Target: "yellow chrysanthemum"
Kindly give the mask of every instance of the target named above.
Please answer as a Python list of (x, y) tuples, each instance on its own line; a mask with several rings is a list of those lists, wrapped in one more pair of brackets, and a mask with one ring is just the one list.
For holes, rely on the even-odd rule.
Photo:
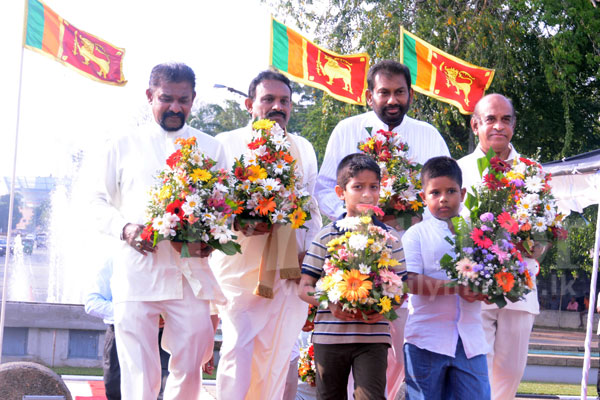
[(411, 209), (414, 211), (418, 211), (423, 205), (420, 201), (415, 201), (417, 200), (410, 202)]
[(386, 296), (383, 296), (378, 304), (382, 309), (381, 308), (380, 314), (383, 314), (389, 312), (391, 309), (391, 299)]
[(365, 216), (361, 216), (360, 219), (361, 223), (366, 224), (367, 224), (371, 223), (372, 219), (370, 216), (366, 215)]
[(265, 179), (267, 176), (267, 172), (265, 169), (258, 165), (252, 165), (248, 167), (248, 179), (252, 182), (254, 182), (259, 179)]
[(256, 130), (261, 130), (265, 129), (268, 130), (272, 128), (274, 126), (275, 122), (267, 119), (264, 119), (256, 121), (253, 124), (253, 129)]
[(292, 212), (290, 216), (290, 219), (292, 228), (296, 229), (303, 225), (306, 219), (307, 215), (302, 209), (298, 208)]
[(378, 266), (379, 268), (386, 267), (391, 267), (399, 265), (399, 262), (395, 259), (394, 258), (390, 258), (387, 252), (384, 252), (378, 261)]
[(351, 302), (366, 298), (372, 288), (372, 282), (368, 280), (369, 276), (362, 274), (358, 270), (352, 269), (354, 270), (344, 271), (343, 280), (337, 284), (344, 298)]
[(212, 176), (211, 173), (203, 169), (199, 168), (195, 169), (194, 169), (191, 175), (191, 178), (196, 182), (200, 181), (205, 182), (211, 179)]
[(158, 196), (161, 201), (167, 199), (171, 197), (172, 193), (170, 187), (166, 186), (163, 186), (160, 191), (159, 195)]
[(326, 275), (328, 276), (324, 276), (321, 280), (321, 283), (323, 290), (327, 291), (335, 287), (336, 283), (332, 276)]
[(524, 179), (524, 175), (520, 173), (514, 171), (510, 171), (506, 173), (506, 177), (510, 180), (522, 180)]
[(369, 238), (368, 240), (367, 238), (367, 244), (370, 245), (374, 243), (374, 239), (373, 238)]

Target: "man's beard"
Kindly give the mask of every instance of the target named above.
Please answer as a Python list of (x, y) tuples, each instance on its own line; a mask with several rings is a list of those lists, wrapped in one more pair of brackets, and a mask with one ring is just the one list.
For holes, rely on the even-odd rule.
[[(405, 107), (401, 105), (387, 105), (375, 111), (380, 120), (389, 126), (398, 126), (402, 121), (408, 110), (408, 106)], [(391, 109), (398, 109), (400, 113), (391, 115), (386, 112)]]
[[(176, 131), (182, 128), (185, 122), (185, 115), (181, 112), (176, 113), (171, 111), (166, 111), (162, 116), (161, 118), (160, 125), (165, 131)], [(171, 118), (169, 117), (176, 117), (180, 118), (181, 122), (178, 126), (168, 126), (166, 123), (167, 118)]]

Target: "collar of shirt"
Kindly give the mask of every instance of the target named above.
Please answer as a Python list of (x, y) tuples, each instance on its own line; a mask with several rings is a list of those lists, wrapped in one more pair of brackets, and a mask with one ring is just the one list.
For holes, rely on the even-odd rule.
[[(367, 125), (373, 127), (373, 132), (371, 133), (375, 133), (381, 129), (385, 131), (390, 131), (389, 126), (379, 119), (379, 118), (374, 111), (369, 111), (369, 122)], [(410, 118), (406, 115), (405, 115), (400, 125), (397, 126), (393, 129), (391, 131), (398, 133), (402, 131), (407, 124), (407, 122)]]
[[(520, 155), (515, 149), (514, 146), (510, 143), (509, 144), (511, 150), (508, 157), (505, 161), (511, 161), (521, 156)], [(475, 149), (473, 153), (477, 156), (477, 159), (484, 157), (486, 157), (486, 155), (481, 148), (479, 144), (476, 149)]]

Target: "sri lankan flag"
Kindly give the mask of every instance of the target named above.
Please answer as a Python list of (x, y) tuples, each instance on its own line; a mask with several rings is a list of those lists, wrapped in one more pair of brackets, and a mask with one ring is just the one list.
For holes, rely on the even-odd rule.
[(494, 76), (494, 70), (476, 66), (444, 52), (401, 28), (401, 52), (400, 59), (402, 63), (408, 66), (411, 72), (412, 86), (415, 91), (448, 103), (458, 107), (462, 114), (472, 114), (476, 104), (490, 85)]
[(116, 47), (88, 33), (76, 28), (61, 17), (39, 0), (26, 0), (26, 20), (24, 30), (24, 46), (32, 50), (51, 57), (65, 65), (74, 69), (88, 77), (101, 82), (120, 86), (125, 84), (122, 65), (124, 49)]
[(370, 57), (365, 53), (349, 55), (340, 55), (316, 45), (288, 27), (271, 18), (271, 44), (270, 65), (277, 69), (292, 80), (323, 90), (338, 100), (353, 104), (365, 105), (366, 76)]

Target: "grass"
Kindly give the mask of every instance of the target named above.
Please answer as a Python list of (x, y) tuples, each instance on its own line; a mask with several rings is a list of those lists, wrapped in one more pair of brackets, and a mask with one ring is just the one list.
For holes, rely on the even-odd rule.
[[(523, 381), (519, 386), (518, 393), (523, 394), (557, 395), (564, 395), (579, 396), (581, 393), (581, 386), (578, 384), (566, 384), (542, 382), (531, 382)], [(588, 396), (597, 396), (597, 391), (595, 385), (588, 385)]]
[(76, 375), (99, 376), (103, 376), (103, 368), (75, 367), (51, 367), (52, 370), (59, 375)]

